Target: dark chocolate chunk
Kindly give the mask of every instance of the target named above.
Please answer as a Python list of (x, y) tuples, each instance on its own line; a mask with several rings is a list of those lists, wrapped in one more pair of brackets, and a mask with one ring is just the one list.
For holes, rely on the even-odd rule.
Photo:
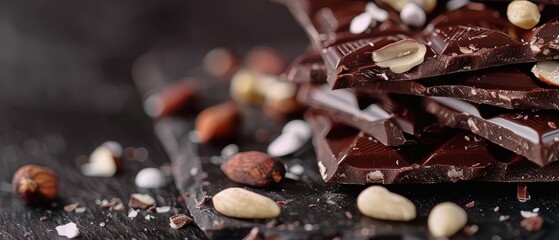
[(365, 109), (360, 109), (357, 97), (349, 90), (343, 89), (332, 91), (325, 85), (318, 87), (303, 85), (300, 89), (298, 96), (299, 101), (310, 106), (321, 109), (321, 111), (331, 111), (336, 119), (349, 125), (360, 129), (375, 136), (377, 140), (386, 145), (393, 146), (402, 145), (408, 141), (401, 128), (397, 124), (393, 116), (379, 105), (374, 103), (369, 105)]
[[(385, 22), (372, 24), (372, 28), (361, 34), (350, 34), (347, 27), (353, 18), (364, 11), (366, 2), (358, 1), (346, 1), (347, 3), (322, 8), (315, 12), (307, 13), (301, 8), (305, 1), (288, 1), (287, 5), (307, 31), (315, 46), (322, 54), (328, 71), (329, 81), (333, 88), (342, 88), (362, 86), (381, 81), (414, 80), (429, 77), (516, 63), (555, 59), (559, 57), (559, 19), (541, 20), (542, 24), (530, 31), (522, 30), (509, 23), (507, 19), (498, 12), (476, 4), (450, 12), (445, 12), (434, 18), (422, 32), (412, 31), (402, 24), (397, 17), (392, 17), (394, 10), (388, 9), (389, 17)], [(389, 44), (397, 42), (404, 39), (414, 39), (428, 48), (423, 63), (406, 72), (398, 74), (377, 65), (372, 58), (373, 52)]]
[(441, 124), (448, 127), (466, 129), (503, 147), (523, 156), (537, 164), (543, 166), (555, 161), (559, 153), (559, 131), (556, 126), (559, 125), (559, 115), (556, 111), (550, 110), (526, 111), (514, 111), (490, 106), (478, 105), (451, 98), (443, 97), (428, 97), (424, 99), (425, 110), (437, 116)]
[(287, 69), (280, 77), (282, 80), (294, 83), (301, 84), (322, 84), (326, 83), (327, 76), (326, 72), (326, 68), (323, 63), (322, 58), (319, 54), (314, 51), (309, 50), (298, 57), (293, 61)]
[(363, 132), (335, 122), (331, 119), (332, 115), (310, 111), (305, 115), (312, 127), (315, 134), (313, 141), (317, 157), (320, 172), (325, 181), (338, 183), (353, 184), (381, 183), (385, 184), (402, 183), (431, 183), (464, 180), (481, 180), (486, 181), (509, 182), (555, 181), (559, 180), (559, 164), (555, 163), (542, 168), (514, 153), (500, 154), (503, 150), (482, 138), (469, 133), (458, 131), (440, 139), (439, 143), (427, 144), (418, 143), (410, 146), (388, 147)]
[[(475, 103), (492, 105), (510, 109), (559, 109), (559, 88), (545, 84), (538, 80), (530, 71), (533, 63), (510, 66), (505, 66), (453, 74), (442, 77), (435, 77), (413, 81), (385, 81), (373, 83), (365, 87), (356, 88), (357, 92), (373, 95), (392, 93), (422, 96), (434, 96), (451, 97)], [(316, 69), (321, 69), (322, 59), (310, 53), (304, 53), (292, 65), (292, 69), (297, 69), (298, 73), (308, 73), (310, 64)], [(316, 78), (307, 74), (294, 74), (292, 78), (288, 78), (284, 80), (300, 83), (309, 83), (314, 84), (319, 83)], [(326, 75), (325, 71), (314, 75)], [(442, 78), (449, 78), (453, 81), (446, 81)]]

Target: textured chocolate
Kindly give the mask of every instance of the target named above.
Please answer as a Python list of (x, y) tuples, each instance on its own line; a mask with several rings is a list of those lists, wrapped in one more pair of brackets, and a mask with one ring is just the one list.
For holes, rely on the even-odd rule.
[[(361, 34), (353, 34), (348, 31), (351, 20), (364, 11), (366, 2), (355, 0), (320, 8), (314, 12), (305, 12), (303, 6), (307, 1), (286, 1), (290, 9), (309, 35), (316, 49), (320, 50), (328, 70), (329, 81), (333, 88), (342, 88), (362, 86), (381, 81), (412, 80), (458, 72), (475, 70), (495, 66), (559, 58), (559, 19), (542, 19), (539, 26), (529, 31), (523, 30), (513, 25), (500, 13), (479, 4), (471, 4), (466, 7), (450, 12), (443, 12), (429, 22), (423, 31), (413, 31), (401, 23), (396, 12), (386, 7), (390, 17), (385, 22), (371, 24), (371, 28)], [(427, 52), (423, 63), (404, 73), (396, 74), (388, 69), (377, 66), (372, 59), (372, 52), (384, 46), (404, 39), (413, 39), (427, 46)]]
[(321, 57), (317, 52), (310, 50), (299, 56), (289, 65), (287, 69), (280, 77), (282, 80), (298, 84), (321, 84), (326, 83), (327, 76), (327, 72)]
[(433, 135), (441, 130), (437, 123), (436, 118), (430, 114), (424, 111), (420, 97), (399, 95), (378, 95), (374, 98), (367, 95), (357, 94), (346, 89), (330, 90), (328, 86), (324, 85), (319, 87), (307, 85), (302, 85), (298, 97), (299, 101), (307, 105), (314, 107), (314, 111), (328, 111), (334, 120), (363, 131), (373, 136), (380, 142), (385, 145), (392, 146), (397, 146), (414, 142), (418, 140), (429, 141), (429, 136)]
[(331, 115), (322, 114), (311, 110), (306, 115), (306, 120), (310, 123), (314, 133), (313, 143), (316, 152), (320, 173), (326, 182), (353, 184), (381, 183), (385, 184), (404, 183), (433, 183), (466, 180), (472, 180), (506, 182), (546, 182), (559, 180), (559, 164), (555, 163), (544, 167), (540, 167), (518, 155), (491, 144), (483, 138), (462, 131), (451, 132), (445, 137), (441, 137), (439, 143), (414, 145), (397, 147), (388, 147), (384, 145), (365, 133), (335, 122), (331, 119)]
[[(373, 83), (365, 87), (357, 87), (356, 91), (366, 94), (374, 95), (392, 93), (422, 96), (434, 96), (451, 97), (475, 103), (492, 105), (510, 109), (554, 109), (559, 110), (559, 88), (545, 84), (538, 80), (530, 71), (532, 63), (498, 67), (469, 72), (457, 73), (445, 76), (435, 77), (413, 81), (385, 81)], [(283, 80), (301, 84), (305, 83), (318, 84), (324, 79), (315, 77), (327, 74), (317, 72), (323, 62), (317, 53), (307, 52), (295, 59)], [(316, 70), (313, 75), (309, 74), (311, 65)], [(444, 81), (445, 77), (453, 81)]]
[(490, 106), (478, 105), (451, 98), (441, 97), (428, 97), (424, 99), (424, 104), (426, 111), (431, 113), (438, 117), (440, 124), (448, 127), (466, 129), (503, 147), (523, 156), (537, 164), (543, 166), (555, 161), (559, 155), (559, 122), (559, 115), (556, 111), (550, 110), (526, 111), (514, 111)]

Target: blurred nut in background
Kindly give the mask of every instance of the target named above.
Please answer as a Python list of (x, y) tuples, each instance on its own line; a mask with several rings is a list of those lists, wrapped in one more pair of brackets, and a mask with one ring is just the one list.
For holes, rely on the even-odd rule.
[(285, 70), (286, 66), (286, 62), (284, 58), (275, 50), (271, 48), (267, 47), (257, 47), (250, 50), (246, 57), (246, 63), (249, 69), (253, 70), (261, 74), (273, 75), (277, 76), (281, 74)]
[(122, 146), (118, 142), (112, 141), (107, 141), (102, 144), (94, 150), (91, 154), (89, 158), (89, 162), (81, 166), (82, 175), (83, 174), (87, 176), (104, 177), (109, 177), (113, 176), (117, 172), (120, 167), (123, 150)]
[(166, 87), (161, 91), (157, 93), (151, 95), (145, 99), (144, 104), (144, 110), (148, 116), (156, 118), (169, 115), (178, 111), (192, 106), (195, 99), (197, 90), (194, 81), (188, 81), (183, 80), (173, 83)]
[(225, 48), (215, 48), (206, 54), (203, 60), (203, 66), (206, 72), (213, 76), (222, 80), (228, 80), (235, 72), (239, 68), (240, 62), (238, 57), (232, 50)]
[(12, 179), (12, 187), (14, 193), (28, 204), (37, 205), (43, 205), (51, 202), (56, 199), (58, 192), (58, 181), (54, 171), (48, 168), (36, 165), (26, 165), (17, 170)]
[(201, 112), (196, 119), (195, 127), (198, 133), (199, 141), (203, 143), (218, 142), (222, 142), (230, 140), (237, 134), (241, 126), (241, 117), (238, 107), (233, 103), (227, 102), (207, 108)]
[(237, 102), (245, 104), (259, 104), (263, 102), (264, 98), (263, 94), (259, 91), (259, 81), (260, 77), (256, 72), (245, 69), (241, 69), (234, 75), (231, 81), (230, 90), (230, 94), (233, 99)]

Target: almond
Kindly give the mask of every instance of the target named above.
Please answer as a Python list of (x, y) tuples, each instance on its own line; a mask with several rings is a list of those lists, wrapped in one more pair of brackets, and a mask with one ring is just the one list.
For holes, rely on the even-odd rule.
[(223, 190), (212, 197), (213, 204), (216, 211), (226, 216), (238, 218), (251, 219), (260, 219), (273, 218), (279, 216), (281, 210), (275, 201), (265, 196), (240, 188), (229, 188), (224, 190)]
[(232, 103), (224, 103), (204, 109), (198, 116), (195, 123), (200, 142), (205, 143), (226, 141), (232, 139), (236, 134), (240, 128), (241, 117), (238, 108)]
[(406, 198), (400, 195), (390, 192), (386, 188), (379, 186), (372, 186), (362, 191), (357, 198), (357, 207), (362, 214), (377, 219), (397, 221), (408, 221), (413, 220), (416, 216), (416, 209), (414, 204)]
[(459, 206), (453, 203), (449, 202), (444, 202), (446, 203), (441, 203), (434, 207), (430, 213), (428, 219), (428, 227), (431, 233), (435, 237), (448, 237), (452, 236), (458, 232), (459, 230), (463, 229), (467, 222), (467, 213)]
[(239, 183), (257, 187), (263, 187), (279, 183), (284, 178), (286, 170), (284, 164), (264, 153), (255, 151), (250, 151), (248, 152), (241, 152), (234, 155), (232, 157), (222, 164), (221, 168), (227, 177), (233, 181)]

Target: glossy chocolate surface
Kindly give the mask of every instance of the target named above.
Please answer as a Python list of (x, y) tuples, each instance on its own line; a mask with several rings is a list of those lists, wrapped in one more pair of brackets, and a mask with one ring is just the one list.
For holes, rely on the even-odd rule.
[(424, 144), (396, 147), (388, 147), (363, 132), (336, 122), (332, 120), (331, 115), (310, 111), (306, 114), (306, 120), (310, 123), (315, 134), (313, 140), (320, 172), (325, 181), (338, 183), (353, 184), (381, 183), (385, 184), (404, 183), (432, 183), (465, 180), (472, 180), (506, 182), (543, 182), (559, 180), (559, 166), (556, 162), (545, 167), (540, 167), (522, 157), (492, 144), (480, 137), (460, 131), (452, 131), (440, 138), (438, 143)]
[[(307, 32), (317, 50), (321, 52), (328, 71), (329, 81), (333, 88), (342, 88), (362, 86), (381, 81), (413, 80), (457, 72), (469, 71), (508, 64), (554, 59), (559, 58), (559, 19), (541, 19), (539, 26), (529, 31), (520, 29), (509, 23), (504, 15), (481, 4), (472, 4), (451, 12), (443, 11), (431, 20), (422, 31), (411, 29), (401, 23), (397, 14), (394, 10), (384, 6), (389, 13), (389, 19), (381, 23), (372, 23), (370, 28), (361, 34), (349, 34), (349, 24), (354, 17), (364, 12), (366, 2), (354, 0), (322, 7), (312, 12), (306, 12), (302, 6), (313, 0), (305, 1), (287, 1), (287, 5)], [(372, 52), (397, 41), (411, 38), (427, 46), (427, 52), (423, 63), (404, 73), (396, 74), (388, 69), (377, 66), (372, 59)]]
[[(491, 105), (509, 109), (554, 109), (559, 110), (559, 88), (542, 83), (531, 72), (532, 63), (498, 67), (475, 71), (459, 73), (413, 81), (385, 81), (373, 83), (367, 86), (355, 88), (359, 92), (372, 95), (391, 93), (410, 95), (451, 97), (475, 103)], [(326, 72), (309, 75), (311, 65), (316, 69), (324, 69), (319, 67), (322, 62), (317, 53), (307, 52), (296, 59), (293, 63), (291, 69), (286, 72), (284, 80), (301, 84), (320, 84), (325, 80), (314, 76), (325, 76)], [(287, 74), (294, 72), (306, 74)]]
[(559, 129), (556, 128), (559, 124), (559, 115), (556, 111), (550, 110), (542, 110), (534, 111), (530, 110), (522, 111), (515, 111), (494, 107), (474, 104), (452, 98), (440, 97), (428, 97), (424, 99), (424, 105), (426, 110), (438, 117), (440, 124), (448, 127), (466, 129), (497, 144), (518, 154), (522, 155), (539, 165), (546, 165), (557, 160), (559, 153)]

